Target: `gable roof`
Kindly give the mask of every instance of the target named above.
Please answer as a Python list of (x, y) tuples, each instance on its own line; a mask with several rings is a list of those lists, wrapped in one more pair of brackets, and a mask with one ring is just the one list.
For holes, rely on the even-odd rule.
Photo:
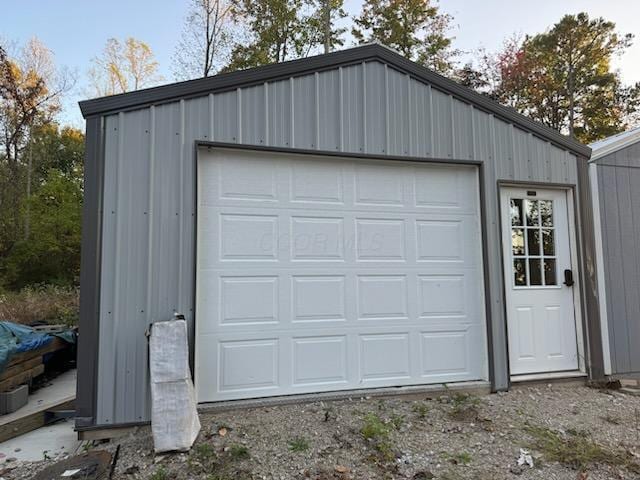
[(592, 149), (585, 145), (518, 113), (513, 109), (502, 105), (429, 69), (409, 60), (387, 47), (377, 43), (373, 43), (353, 48), (315, 56), (192, 80), (78, 102), (84, 118), (174, 101), (184, 98), (200, 96), (214, 92), (228, 90), (294, 76), (298, 76), (315, 72), (368, 61), (379, 61), (454, 96), (517, 126), (581, 156), (589, 158)]
[(623, 149), (640, 141), (640, 127), (624, 132), (618, 134), (590, 144), (592, 150), (591, 163), (603, 157)]

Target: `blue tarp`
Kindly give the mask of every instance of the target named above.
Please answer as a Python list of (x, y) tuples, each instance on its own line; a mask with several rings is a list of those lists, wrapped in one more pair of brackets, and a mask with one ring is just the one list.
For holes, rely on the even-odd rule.
[(12, 356), (18, 353), (25, 352), (38, 349), (49, 344), (55, 335), (70, 343), (75, 343), (75, 335), (70, 331), (64, 331), (59, 333), (53, 334), (38, 332), (28, 326), (7, 321), (0, 321), (0, 372), (4, 369)]

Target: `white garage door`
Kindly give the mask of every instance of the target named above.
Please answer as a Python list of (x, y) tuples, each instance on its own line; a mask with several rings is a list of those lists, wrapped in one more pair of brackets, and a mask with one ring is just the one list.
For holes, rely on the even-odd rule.
[(196, 331), (196, 389), (199, 402), (338, 390), (486, 379), (487, 364), (477, 168), (465, 166), (448, 166), (403, 162), (386, 162), (219, 149), (199, 152)]

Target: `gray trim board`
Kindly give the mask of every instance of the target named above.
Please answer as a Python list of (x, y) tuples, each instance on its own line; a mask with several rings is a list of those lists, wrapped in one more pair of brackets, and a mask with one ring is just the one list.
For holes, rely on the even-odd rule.
[(76, 428), (93, 425), (95, 421), (97, 387), (96, 383), (98, 364), (100, 288), (101, 275), (102, 211), (104, 164), (104, 126), (102, 117), (94, 117), (87, 120), (85, 147), (84, 178), (84, 196), (82, 216), (81, 270), (80, 279), (81, 286), (77, 373), (76, 414)]
[(580, 155), (589, 157), (591, 153), (590, 148), (518, 113), (513, 109), (504, 106), (480, 94), (407, 59), (390, 49), (379, 44), (370, 44), (351, 49), (234, 72), (116, 95), (83, 101), (79, 103), (83, 116), (87, 118), (94, 115), (110, 113), (172, 101), (177, 99), (205, 95), (216, 92), (259, 84), (266, 81), (317, 72), (324, 69), (375, 60), (381, 61), (397, 69), (477, 107), (493, 114), (557, 145)]
[(581, 268), (580, 274), (582, 285), (583, 321), (583, 328), (585, 335), (588, 374), (591, 380), (598, 380), (604, 378), (604, 362), (598, 292), (596, 269), (596, 255), (594, 221), (594, 215), (593, 211), (587, 159), (578, 157), (578, 177), (576, 211), (576, 220), (580, 226), (576, 232)]

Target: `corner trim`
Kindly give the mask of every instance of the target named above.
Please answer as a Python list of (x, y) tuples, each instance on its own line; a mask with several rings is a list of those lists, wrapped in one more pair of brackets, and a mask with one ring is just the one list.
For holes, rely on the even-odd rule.
[(95, 424), (97, 407), (97, 389), (101, 276), (103, 195), (104, 183), (104, 119), (98, 116), (87, 119), (85, 144), (84, 179), (84, 190), (82, 220), (80, 291), (80, 312), (78, 346), (78, 365), (76, 399), (76, 428), (85, 427)]
[(601, 214), (600, 210), (598, 172), (597, 172), (598, 164), (589, 162), (588, 171), (590, 183), (593, 214), (595, 253), (596, 277), (601, 329), (601, 335), (603, 354), (603, 366), (605, 375), (612, 375), (612, 371), (607, 307), (606, 284), (606, 279), (604, 263), (604, 251), (602, 238)]

